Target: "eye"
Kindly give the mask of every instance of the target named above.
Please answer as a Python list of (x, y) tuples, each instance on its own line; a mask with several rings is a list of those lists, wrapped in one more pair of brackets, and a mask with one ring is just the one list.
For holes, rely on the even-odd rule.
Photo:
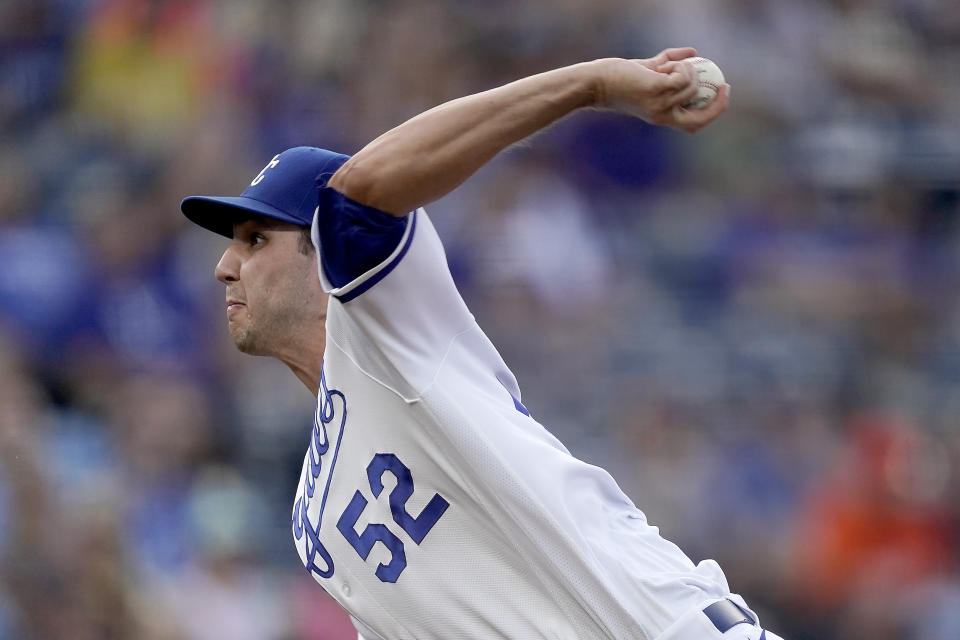
[(261, 244), (266, 241), (266, 237), (262, 234), (258, 232), (254, 232), (250, 234), (248, 239), (248, 243), (252, 246)]

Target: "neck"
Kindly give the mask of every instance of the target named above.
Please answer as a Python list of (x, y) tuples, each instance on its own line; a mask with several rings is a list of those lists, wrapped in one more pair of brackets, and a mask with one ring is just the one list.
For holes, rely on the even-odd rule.
[(319, 331), (309, 340), (291, 344), (281, 353), (276, 354), (277, 359), (284, 363), (315, 397), (319, 390), (319, 382), (322, 370), (323, 355), (325, 348), (325, 333), (323, 321), (321, 322)]

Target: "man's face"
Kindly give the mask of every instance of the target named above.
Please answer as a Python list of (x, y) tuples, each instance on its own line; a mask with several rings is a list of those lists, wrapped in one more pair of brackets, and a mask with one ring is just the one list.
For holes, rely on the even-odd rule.
[(325, 318), (327, 298), (318, 279), (316, 253), (311, 248), (305, 253), (301, 244), (302, 227), (263, 218), (253, 218), (234, 225), (234, 237), (215, 269), (216, 278), (226, 285), (226, 311), (230, 333), (239, 349), (248, 354), (279, 356), (300, 336), (314, 335)]

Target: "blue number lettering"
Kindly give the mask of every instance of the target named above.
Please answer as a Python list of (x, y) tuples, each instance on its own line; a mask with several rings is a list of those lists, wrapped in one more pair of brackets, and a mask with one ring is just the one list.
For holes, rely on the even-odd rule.
[(367, 469), (369, 483), (375, 497), (379, 497), (383, 489), (382, 476), (388, 470), (396, 479), (398, 483), (388, 498), (393, 520), (419, 545), (450, 505), (440, 494), (435, 494), (417, 517), (410, 516), (406, 508), (407, 500), (413, 495), (414, 487), (411, 471), (393, 454), (377, 453)]
[[(375, 498), (379, 497), (383, 490), (382, 475), (388, 471), (397, 479), (397, 485), (389, 495), (389, 504), (394, 521), (419, 545), (450, 505), (439, 493), (434, 495), (418, 516), (414, 517), (407, 512), (406, 503), (415, 491), (411, 471), (393, 454), (377, 453), (367, 468), (368, 481)], [(395, 583), (407, 565), (403, 542), (383, 524), (368, 524), (362, 533), (358, 534), (355, 528), (361, 514), (369, 503), (358, 490), (337, 522), (337, 528), (362, 559), (366, 560), (375, 544), (380, 541), (392, 554), (389, 564), (379, 564), (375, 574), (381, 581)]]
[(402, 541), (383, 524), (368, 524), (362, 534), (357, 534), (355, 528), (356, 522), (368, 503), (358, 490), (338, 521), (337, 528), (356, 551), (362, 559), (366, 560), (373, 547), (377, 542), (382, 542), (391, 553), (391, 561), (387, 564), (380, 563), (375, 574), (382, 582), (395, 583), (407, 564)]

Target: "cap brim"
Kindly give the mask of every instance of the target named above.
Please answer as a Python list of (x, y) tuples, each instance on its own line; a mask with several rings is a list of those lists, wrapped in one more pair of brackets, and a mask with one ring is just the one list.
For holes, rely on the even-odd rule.
[(182, 201), (180, 207), (182, 212), (189, 220), (202, 227), (228, 238), (233, 238), (233, 229), (235, 222), (251, 215), (264, 216), (299, 226), (305, 226), (304, 221), (295, 218), (272, 206), (251, 198), (241, 196), (233, 197), (189, 196)]

